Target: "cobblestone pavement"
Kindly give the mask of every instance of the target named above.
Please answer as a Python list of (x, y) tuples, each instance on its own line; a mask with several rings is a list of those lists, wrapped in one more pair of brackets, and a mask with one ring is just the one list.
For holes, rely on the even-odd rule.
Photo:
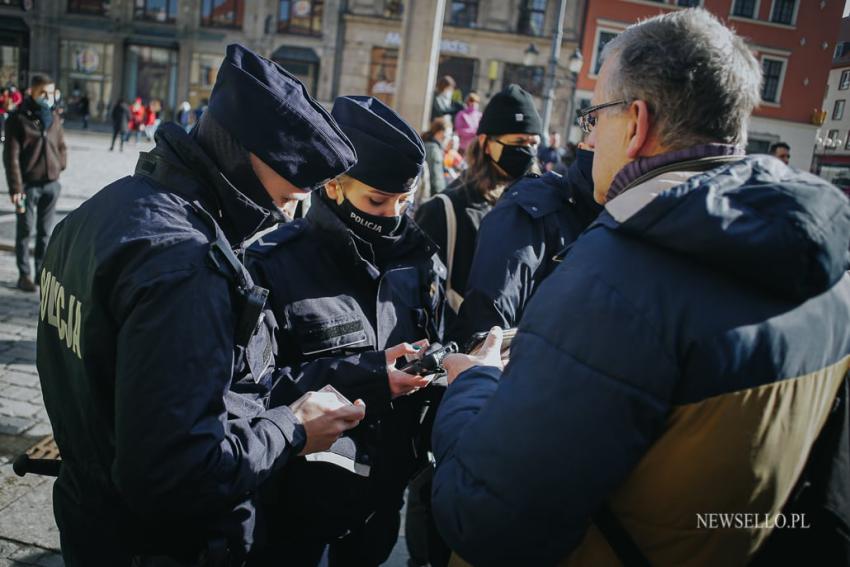
[[(11, 204), (5, 194), (0, 197), (0, 567), (28, 565), (47, 567), (59, 567), (63, 565), (59, 550), (58, 532), (52, 516), (52, 479), (31, 475), (19, 479), (11, 470), (11, 460), (52, 432), (43, 405), (35, 362), (38, 295), (16, 290), (17, 272), (13, 251), (15, 219)], [(65, 134), (69, 150), (69, 165), (61, 177), (62, 193), (57, 207), (59, 219), (72, 210), (106, 184), (132, 172), (140, 151), (146, 151), (153, 146), (147, 143), (126, 144), (124, 153), (108, 151), (109, 134), (70, 131)], [(403, 536), (386, 566), (399, 567), (407, 565)]]

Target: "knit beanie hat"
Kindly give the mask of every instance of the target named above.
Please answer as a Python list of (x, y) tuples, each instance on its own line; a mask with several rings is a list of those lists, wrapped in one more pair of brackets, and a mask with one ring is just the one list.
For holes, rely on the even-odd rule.
[(477, 133), (491, 136), (516, 133), (541, 134), (542, 126), (540, 117), (535, 107), (532, 96), (526, 91), (516, 84), (510, 84), (492, 98), (484, 110), (478, 128)]

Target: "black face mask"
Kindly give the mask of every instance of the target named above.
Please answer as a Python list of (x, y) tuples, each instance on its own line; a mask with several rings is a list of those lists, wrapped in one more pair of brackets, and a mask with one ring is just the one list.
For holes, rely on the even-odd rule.
[(382, 237), (393, 236), (401, 224), (402, 216), (396, 216), (389, 217), (383, 216), (378, 216), (366, 213), (355, 207), (348, 199), (344, 199), (341, 205), (337, 205), (340, 212), (340, 217), (347, 226), (356, 234), (365, 240), (370, 242), (374, 242)]
[(511, 178), (516, 179), (523, 176), (530, 168), (533, 163), (536, 154), (530, 146), (525, 146), (509, 145), (497, 140), (492, 140), (502, 146), (502, 151), (498, 161), (494, 160)]

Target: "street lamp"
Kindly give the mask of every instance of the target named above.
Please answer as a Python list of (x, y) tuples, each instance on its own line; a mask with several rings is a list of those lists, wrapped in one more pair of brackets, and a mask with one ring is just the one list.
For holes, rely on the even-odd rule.
[(576, 75), (581, 71), (584, 62), (583, 57), (578, 47), (572, 56), (571, 56), (568, 64), (568, 68), (571, 74)]
[(526, 66), (531, 66), (535, 61), (537, 57), (540, 53), (535, 44), (531, 43), (524, 52), (523, 63)]

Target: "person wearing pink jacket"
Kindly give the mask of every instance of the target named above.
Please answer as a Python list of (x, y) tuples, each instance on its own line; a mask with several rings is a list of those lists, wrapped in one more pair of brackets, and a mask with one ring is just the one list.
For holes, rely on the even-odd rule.
[(469, 143), (476, 138), (478, 126), (483, 113), (479, 109), (480, 97), (476, 92), (470, 92), (465, 101), (466, 105), (465, 108), (458, 112), (455, 117), (454, 126), (455, 132), (459, 138), (460, 142), (459, 150), (464, 152)]

